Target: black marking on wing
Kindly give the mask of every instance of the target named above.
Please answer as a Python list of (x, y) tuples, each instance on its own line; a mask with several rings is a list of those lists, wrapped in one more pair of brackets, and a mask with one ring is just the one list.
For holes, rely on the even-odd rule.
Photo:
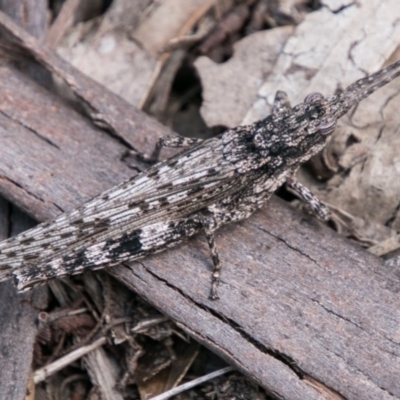
[[(52, 260), (61, 260), (68, 255), (80, 259), (83, 264), (88, 264), (79, 249), (83, 251), (94, 246), (98, 243), (105, 243), (111, 239), (120, 240), (125, 232), (134, 232), (158, 221), (179, 220), (240, 190), (248, 184), (243, 175), (237, 173), (234, 165), (224, 156), (220, 137), (206, 141), (176, 156), (157, 164), (138, 176), (103, 193), (79, 208), (62, 215), (51, 222), (47, 222), (6, 241), (0, 243), (0, 282), (9, 274), (8, 268), (17, 269), (27, 265), (27, 257), (35, 257), (35, 264), (45, 264)], [(156, 249), (158, 244), (154, 243)]]
[(175, 245), (185, 239), (200, 231), (202, 224), (196, 217), (192, 218), (190, 217), (185, 219), (156, 223), (142, 229), (138, 229), (128, 233), (123, 233), (120, 237), (108, 239), (104, 242), (94, 244), (88, 247), (83, 248), (78, 246), (69, 250), (68, 254), (47, 260), (42, 260), (42, 262), (33, 266), (25, 266), (19, 269), (13, 270), (14, 279), (19, 290), (23, 290), (30, 287), (39, 282), (68, 274), (76, 274), (82, 272), (82, 270), (93, 270), (101, 268), (105, 266), (112, 266), (125, 261), (132, 261), (149, 254), (158, 252)]

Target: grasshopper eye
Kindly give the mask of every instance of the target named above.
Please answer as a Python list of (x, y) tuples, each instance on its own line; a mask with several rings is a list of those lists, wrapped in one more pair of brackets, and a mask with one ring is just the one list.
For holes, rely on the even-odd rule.
[(317, 92), (312, 92), (305, 97), (304, 102), (307, 103), (313, 103), (322, 101), (324, 98), (324, 97), (321, 93)]
[(327, 135), (331, 134), (334, 130), (336, 125), (337, 119), (335, 116), (331, 115), (321, 120), (321, 122), (318, 127), (319, 130), (322, 135)]

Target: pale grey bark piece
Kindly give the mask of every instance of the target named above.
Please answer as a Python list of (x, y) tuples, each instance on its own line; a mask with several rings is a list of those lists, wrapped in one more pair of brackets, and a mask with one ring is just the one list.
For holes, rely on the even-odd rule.
[(191, 27), (190, 20), (195, 21), (215, 5), (213, 0), (193, 0), (189, 2), (185, 0), (167, 0), (162, 2), (156, 2), (144, 19), (132, 33), (132, 37), (142, 44), (149, 53), (155, 56), (162, 54), (170, 39), (178, 37), (186, 33), (187, 25)]
[(120, 369), (116, 362), (108, 356), (103, 348), (100, 348), (90, 353), (86, 356), (84, 361), (93, 382), (97, 386), (98, 386), (105, 400), (123, 400), (124, 398), (117, 388)]
[(194, 64), (200, 76), (203, 88), (201, 114), (208, 126), (219, 126), (233, 127), (238, 126), (251, 105), (257, 99), (257, 92), (265, 78), (272, 70), (277, 58), (288, 38), (293, 31), (293, 27), (288, 26), (280, 28), (257, 32), (242, 39), (234, 45), (234, 53), (231, 59), (224, 63), (220, 64), (215, 63), (205, 56), (198, 58)]
[(131, 104), (137, 106), (140, 102), (150, 83), (157, 61), (155, 57), (151, 55), (123, 31), (117, 30), (108, 30), (101, 35), (97, 35), (97, 25), (90, 21), (83, 24), (77, 25), (63, 41), (57, 50), (62, 57), (85, 74), (100, 82), (113, 92), (119, 95)]

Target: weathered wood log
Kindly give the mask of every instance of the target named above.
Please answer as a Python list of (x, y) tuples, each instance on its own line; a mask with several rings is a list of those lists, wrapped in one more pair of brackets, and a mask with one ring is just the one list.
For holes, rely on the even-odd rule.
[[(0, 283), (0, 318), (1, 322), (0, 339), (0, 399), (18, 400), (24, 398), (28, 390), (28, 380), (30, 375), (33, 355), (33, 347), (37, 331), (35, 320), (38, 310), (47, 308), (47, 289), (43, 287), (35, 289), (32, 293), (21, 295), (17, 293), (11, 282)], [(47, 0), (0, 0), (0, 10), (9, 15), (34, 36), (40, 39), (44, 38), (47, 28)], [(33, 222), (24, 214), (2, 198), (0, 198), (0, 240), (4, 240), (10, 235), (14, 235), (31, 227)], [(32, 61), (19, 65), (31, 78), (47, 87), (51, 87), (52, 78), (50, 73), (38, 64)]]
[[(15, 286), (10, 281), (0, 283), (0, 325), (0, 399), (17, 400), (25, 398), (29, 379), (31, 375), (33, 356), (33, 349), (37, 332), (36, 317), (39, 311), (48, 307), (48, 290), (45, 286), (36, 288), (30, 293), (17, 293)], [(0, 197), (0, 240), (6, 239), (9, 235), (13, 236), (32, 227), (37, 223), (1, 197)]]
[[(400, 284), (399, 271), (386, 269), (380, 260), (321, 225), (312, 218), (294, 211), (277, 199), (272, 199), (264, 209), (245, 222), (223, 228), (216, 238), (224, 265), (220, 292), (221, 300), (213, 302), (207, 299), (210, 282), (211, 262), (208, 249), (202, 237), (197, 237), (176, 249), (110, 270), (112, 274), (138, 292), (181, 326), (184, 330), (260, 383), (279, 399), (333, 399), (342, 397), (352, 399), (400, 399), (399, 297)], [(0, 192), (40, 220), (47, 219), (84, 201), (95, 194), (126, 178), (131, 170), (120, 158), (123, 147), (119, 140), (93, 127), (80, 115), (72, 111), (55, 97), (26, 80), (13, 70), (3, 66), (0, 70), (0, 84), (5, 95), (0, 99), (0, 175)], [(106, 114), (108, 106), (117, 116), (118, 104), (109, 100), (102, 112)]]
[[(35, 317), (38, 313), (31, 305), (32, 297), (32, 293), (22, 295), (17, 293), (15, 288), (11, 282), (4, 282), (0, 284), (0, 325), (0, 398), (5, 399), (21, 399), (25, 397), (28, 380), (31, 370), (33, 345), (35, 341), (36, 331)], [(27, 229), (32, 225), (22, 219), (22, 212), (16, 213), (12, 211), (10, 203), (0, 197), (0, 240), (6, 239), (10, 233), (15, 234), (21, 231), (19, 229)], [(35, 295), (45, 292), (41, 287), (40, 291), (34, 290)]]

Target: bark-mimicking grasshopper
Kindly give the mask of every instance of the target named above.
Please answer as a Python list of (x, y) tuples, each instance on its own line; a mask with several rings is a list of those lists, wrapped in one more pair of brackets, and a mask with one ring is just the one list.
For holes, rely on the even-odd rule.
[(356, 81), (341, 93), (327, 98), (317, 92), (308, 95), (303, 103), (291, 108), (282, 92), (278, 93), (272, 115), (249, 126), (240, 126), (229, 130), (215, 138), (204, 140), (171, 137), (163, 138), (161, 144), (176, 147), (191, 146), (188, 150), (156, 164), (134, 178), (101, 194), (79, 208), (61, 215), (57, 218), (0, 243), (0, 281), (13, 277), (20, 291), (51, 278), (112, 266), (125, 261), (134, 260), (170, 247), (200, 231), (204, 231), (209, 244), (214, 265), (210, 297), (216, 300), (221, 268), (213, 234), (221, 225), (245, 219), (264, 204), (278, 187), (286, 182), (293, 188), (315, 213), (324, 219), (329, 219), (329, 211), (310, 191), (295, 180), (294, 175), (300, 165), (322, 149), (335, 128), (337, 120), (361, 100), (400, 75), (400, 60), (390, 66), (366, 78)]

